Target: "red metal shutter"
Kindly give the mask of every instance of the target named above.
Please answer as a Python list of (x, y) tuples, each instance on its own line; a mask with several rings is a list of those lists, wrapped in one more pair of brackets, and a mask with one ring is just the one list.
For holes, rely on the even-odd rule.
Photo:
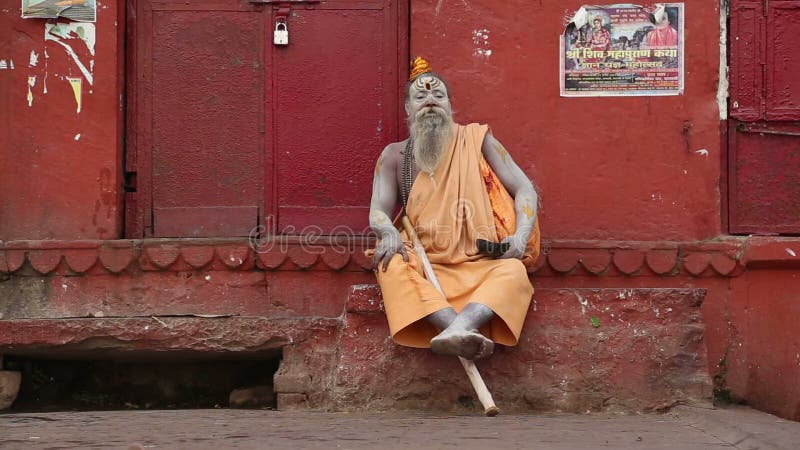
[(800, 122), (800, 59), (793, 50), (794, 44), (800, 34), (800, 1), (765, 0), (756, 2), (739, 0), (731, 4), (731, 111), (729, 125), (729, 221), (731, 234), (800, 234)]
[[(407, 20), (398, 19), (407, 13), (407, 4), (391, 0), (331, 0), (323, 2), (243, 2), (236, 0), (214, 0), (188, 3), (171, 0), (143, 0), (136, 4), (134, 70), (135, 79), (129, 123), (128, 178), (136, 181), (136, 192), (128, 194), (128, 237), (222, 237), (247, 235), (263, 224), (268, 232), (325, 234), (345, 229), (359, 233), (366, 230), (372, 171), (376, 157), (388, 142), (399, 139), (401, 67), (405, 67), (407, 56)], [(275, 21), (285, 19), (289, 32), (289, 46), (272, 45)]]

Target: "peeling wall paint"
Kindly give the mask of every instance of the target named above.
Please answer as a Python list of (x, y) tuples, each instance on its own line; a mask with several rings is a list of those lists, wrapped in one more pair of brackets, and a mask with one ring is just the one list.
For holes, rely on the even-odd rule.
[[(5, 60), (7, 68), (0, 70), (0, 90), (4, 93), (0, 102), (0, 148), (0, 174), (25, 174), (0, 178), (0, 240), (27, 239), (111, 239), (121, 236), (120, 192), (115, 188), (121, 185), (121, 135), (123, 130), (119, 105), (121, 68), (124, 52), (119, 28), (114, 25), (125, 5), (105, 2), (107, 7), (98, 11), (98, 23), (80, 23), (63, 20), (24, 19), (20, 17), (19, 3), (0, 14), (0, 60)], [(104, 170), (109, 172), (107, 187), (98, 183), (95, 175)], [(80, 158), (64, 150), (70, 147), (80, 147)], [(45, 125), (32, 131), (31, 123), (40, 123)], [(16, 70), (9, 70), (12, 58)]]
[(43, 52), (44, 56), (44, 68), (43, 89), (43, 94), (47, 94), (47, 81), (48, 73), (47, 69), (49, 56), (46, 47)]
[(92, 85), (94, 81), (93, 77), (94, 59), (89, 60), (85, 63), (81, 60), (72, 45), (72, 41), (80, 41), (84, 43), (92, 58), (95, 54), (95, 46), (96, 40), (95, 29), (95, 25), (91, 23), (45, 23), (45, 41), (51, 41), (56, 43), (63, 47), (74, 62), (88, 83)]
[(36, 83), (36, 77), (35, 75), (33, 76), (28, 76), (27, 83), (28, 88), (27, 97), (28, 107), (32, 107), (33, 99), (34, 99), (33, 95), (32, 90)]
[(492, 54), (492, 50), (490, 47), (489, 37), (490, 35), (490, 30), (485, 28), (473, 30), (472, 36), (472, 40), (474, 47), (474, 56), (479, 57), (489, 58)]
[(727, 38), (728, 32), (727, 23), (729, 12), (729, 0), (720, 0), (719, 15), (720, 32), (719, 39), (720, 39), (719, 46), (720, 55), (717, 100), (719, 111), (719, 120), (727, 120), (728, 116), (729, 79), (728, 66), (727, 43)]

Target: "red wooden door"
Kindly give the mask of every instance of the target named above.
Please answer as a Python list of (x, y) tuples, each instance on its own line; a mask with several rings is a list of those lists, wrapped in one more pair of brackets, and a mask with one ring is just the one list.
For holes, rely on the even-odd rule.
[[(129, 25), (135, 46), (129, 49), (133, 83), (129, 85), (129, 133), (127, 169), (132, 191), (128, 195), (128, 237), (214, 237), (247, 236), (261, 224), (270, 233), (302, 234), (366, 229), (372, 169), (376, 156), (388, 142), (399, 138), (401, 70), (407, 60), (407, 4), (393, 0), (340, 0), (292, 2), (209, 0), (188, 3), (174, 0), (138, 0), (134, 20)], [(289, 46), (272, 45), (275, 21), (286, 21), (289, 32)]]
[(329, 233), (335, 229), (361, 231), (366, 228), (375, 157), (387, 143), (398, 138), (399, 89), (397, 13), (391, 1), (351, 2), (324, 2), (313, 9), (293, 9), (288, 20), (290, 46), (274, 48), (275, 91), (274, 144), (276, 151), (275, 173), (278, 228), (281, 233)]
[(729, 222), (731, 234), (800, 234), (800, 59), (793, 50), (794, 43), (800, 35), (800, 0), (735, 0), (731, 6), (731, 30), (729, 150), (728, 165), (729, 187)]

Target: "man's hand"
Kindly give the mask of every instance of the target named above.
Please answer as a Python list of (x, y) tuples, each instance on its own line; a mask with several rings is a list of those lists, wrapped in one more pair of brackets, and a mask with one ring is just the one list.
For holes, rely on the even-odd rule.
[(373, 269), (376, 270), (382, 269), (385, 273), (391, 260), (395, 254), (401, 254), (405, 262), (409, 261), (408, 253), (402, 240), (398, 232), (385, 234), (377, 245), (373, 257)]
[(515, 234), (508, 236), (501, 241), (501, 243), (508, 243), (510, 246), (508, 250), (501, 256), (497, 259), (508, 259), (512, 258), (521, 259), (524, 255), (527, 243), (527, 239), (525, 236), (521, 236), (520, 233), (515, 233)]
[(500, 241), (503, 243), (509, 243), (510, 247), (499, 259), (515, 258), (522, 259), (524, 255), (532, 230), (532, 227), (523, 226), (523, 227), (518, 228), (515, 234), (509, 236)]

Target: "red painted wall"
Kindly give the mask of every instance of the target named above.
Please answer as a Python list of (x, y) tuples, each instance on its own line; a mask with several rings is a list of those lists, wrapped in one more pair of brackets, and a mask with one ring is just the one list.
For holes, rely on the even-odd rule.
[[(450, 83), (457, 120), (486, 122), (539, 187), (543, 201), (541, 220), (543, 235), (557, 249), (559, 238), (586, 241), (580, 263), (586, 265), (596, 241), (697, 241), (722, 235), (719, 180), (722, 150), (716, 94), (719, 57), (719, 14), (715, 3), (686, 0), (686, 90), (681, 97), (563, 99), (558, 94), (558, 35), (580, 2), (532, 2), (524, 0), (412, 0), (411, 53), (424, 55)], [(77, 113), (74, 95), (65, 76), (84, 77), (61, 44), (44, 39), (45, 21), (19, 19), (19, 1), (4, 0), (0, 9), (0, 59), (14, 60), (14, 68), (0, 71), (0, 240), (37, 239), (111, 239), (121, 237), (122, 90), (121, 12), (117, 3), (100, 4), (94, 58), (80, 39), (66, 41), (85, 64), (94, 59), (92, 86), (84, 79), (81, 113)], [(610, 277), (605, 270), (576, 276), (571, 270), (534, 278), (537, 288), (699, 287), (709, 289), (703, 308), (710, 374), (718, 376), (718, 386), (758, 407), (800, 420), (800, 392), (791, 381), (800, 376), (800, 332), (797, 325), (797, 265), (779, 271), (771, 266), (738, 276), (709, 269), (680, 275), (669, 271)], [(9, 273), (21, 270), (27, 254), (29, 267), (48, 266), (42, 273), (65, 269), (59, 252), (52, 257), (24, 246), (3, 255)], [(330, 290), (341, 283), (371, 282), (371, 276), (334, 273), (314, 276), (304, 287)], [(137, 308), (161, 302), (165, 291), (161, 283), (137, 276), (135, 280), (147, 289)], [(270, 287), (290, 291), (295, 277), (291, 267), (268, 277)], [(82, 248), (65, 261), (73, 272), (100, 270), (91, 257), (80, 271)], [(89, 279), (84, 287), (91, 300), (125, 285), (116, 278), (112, 285), (93, 290)], [(59, 317), (58, 304), (49, 304), (37, 317)], [(674, 251), (674, 259), (706, 258), (706, 254)], [(191, 301), (204, 314), (213, 295)], [(28, 76), (36, 76), (30, 107), (27, 100)], [(96, 307), (84, 295), (69, 304)], [(29, 68), (31, 50), (40, 55), (38, 65)], [(312, 292), (291, 299), (302, 303), (316, 295)], [(785, 259), (783, 240), (774, 246)], [(294, 316), (308, 307), (288, 308)], [(472, 40), (477, 31), (489, 39)], [(128, 260), (113, 272), (124, 271)], [(339, 312), (334, 303), (327, 313)], [(571, 250), (562, 245), (561, 254)]]
[[(718, 2), (685, 0), (685, 94), (677, 97), (563, 98), (559, 96), (559, 35), (582, 1), (532, 2), (523, 0), (411, 1), (412, 6), (411, 55), (423, 55), (450, 85), (456, 119), (463, 123), (474, 121), (487, 123), (538, 187), (542, 197), (541, 226), (545, 239), (680, 241), (704, 240), (722, 235), (720, 177), (725, 148), (720, 123), (717, 96), (720, 35)], [(536, 279), (537, 286), (563, 287), (666, 286), (701, 286), (709, 290), (703, 306), (710, 371), (719, 391), (784, 417), (800, 420), (800, 392), (792, 381), (800, 377), (800, 327), (789, 318), (798, 316), (797, 288), (798, 272), (795, 266), (787, 271), (772, 267), (729, 279), (673, 279), (662, 277), (627, 279), (597, 277)], [(796, 246), (796, 240), (775, 244), (780, 250)], [(476, 32), (489, 38), (472, 40)]]
[[(45, 39), (46, 19), (20, 19), (20, 1), (3, 0), (0, 12), (0, 60), (13, 61), (14, 69), (0, 69), (0, 180), (0, 240), (31, 239), (108, 239), (121, 237), (120, 197), (122, 108), (120, 64), (124, 54), (118, 51), (118, 36), (124, 21), (118, 20), (117, 2), (100, 2), (96, 24), (84, 24), (84, 36), (90, 36), (90, 29), (96, 25), (96, 42), (93, 56), (86, 42), (75, 35), (61, 41), (72, 49), (93, 80), (91, 84), (64, 47), (55, 41)], [(82, 94), (81, 111), (77, 112), (76, 98), (67, 77), (81, 79)], [(28, 101), (28, 77), (36, 77), (31, 90), (32, 101)], [(31, 66), (31, 51), (38, 55), (37, 65)]]
[[(685, 1), (686, 77), (685, 96), (569, 99), (559, 97), (559, 37), (571, 15), (583, 4), (579, 1), (550, 2), (474, 0), (470, 1), (440, 0), (436, 1), (412, 1), (411, 52), (416, 55), (424, 55), (450, 83), (457, 122), (488, 122), (523, 170), (533, 179), (543, 193), (542, 232), (547, 238), (657, 240), (693, 240), (720, 235), (720, 154), (719, 113), (716, 99), (719, 58), (719, 13), (715, 2), (692, 0)], [(488, 35), (488, 43), (472, 41), (475, 32)], [(492, 51), (490, 56), (478, 53), (478, 49)]]
[(729, 390), (733, 396), (743, 399), (753, 406), (793, 420), (800, 420), (800, 362), (800, 325), (797, 320), (800, 316), (800, 271), (796, 268), (788, 270), (761, 270), (750, 272), (743, 277), (732, 280), (727, 312), (728, 324), (732, 335), (726, 347), (721, 370), (724, 374), (725, 384), (723, 388)]

